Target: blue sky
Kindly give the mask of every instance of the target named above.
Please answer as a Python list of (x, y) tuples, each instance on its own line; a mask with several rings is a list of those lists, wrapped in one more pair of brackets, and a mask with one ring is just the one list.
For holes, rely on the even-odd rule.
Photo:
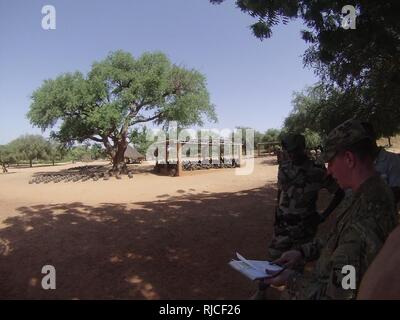
[[(249, 27), (254, 20), (248, 15), (235, 8), (233, 0), (218, 6), (211, 5), (208, 0), (154, 0), (150, 1), (128, 0), (44, 0), (0, 0), (0, 144), (4, 144), (24, 133), (42, 133), (39, 129), (32, 127), (26, 117), (32, 92), (39, 87), (44, 79), (53, 78), (62, 73), (78, 70), (87, 73), (93, 61), (102, 59), (111, 51), (122, 49), (138, 56), (147, 51), (161, 50), (175, 63), (199, 70), (206, 76), (212, 103), (216, 106), (219, 122), (207, 126), (211, 128), (233, 128), (238, 125), (251, 127), (264, 132), (267, 128), (280, 128), (285, 117), (291, 110), (292, 93), (316, 82), (316, 78), (311, 70), (303, 68), (301, 56), (307, 46), (300, 37), (301, 23), (297, 21), (275, 28), (272, 39), (261, 41), (252, 35)], [(49, 4), (56, 8), (57, 20), (57, 29), (45, 31), (41, 28), (42, 7)]]

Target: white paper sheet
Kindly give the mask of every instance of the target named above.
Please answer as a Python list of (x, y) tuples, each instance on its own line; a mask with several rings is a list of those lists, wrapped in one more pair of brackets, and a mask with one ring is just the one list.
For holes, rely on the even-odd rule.
[(268, 261), (248, 260), (242, 256), (238, 253), (236, 253), (239, 260), (233, 260), (229, 262), (229, 265), (236, 270), (240, 272), (246, 276), (250, 279), (253, 280), (271, 277), (271, 272), (281, 271), (282, 267), (272, 264)]

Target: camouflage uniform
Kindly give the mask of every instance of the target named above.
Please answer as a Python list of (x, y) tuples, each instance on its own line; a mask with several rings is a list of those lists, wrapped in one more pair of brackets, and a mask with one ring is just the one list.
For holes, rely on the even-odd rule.
[[(314, 272), (308, 281), (299, 274), (295, 274), (289, 281), (288, 290), (291, 298), (302, 299), (355, 299), (361, 279), (383, 244), (386, 238), (396, 225), (396, 215), (391, 191), (379, 176), (373, 176), (363, 183), (353, 197), (350, 207), (338, 216), (335, 226), (325, 241), (316, 240), (311, 243), (305, 244), (300, 247), (306, 261), (312, 261), (319, 257)], [(341, 285), (342, 275), (341, 271), (344, 265), (351, 265), (355, 267), (356, 273), (356, 289), (344, 290)]]
[(379, 152), (375, 160), (374, 165), (375, 163), (375, 168), (380, 174), (383, 180), (387, 183), (389, 187), (400, 187), (400, 155), (392, 152), (387, 151), (383, 148), (379, 148)]
[[(374, 162), (375, 169), (383, 180), (386, 182), (389, 187), (394, 188), (400, 188), (400, 155), (392, 152), (386, 151), (384, 148), (380, 147), (377, 155)], [(352, 198), (352, 194), (351, 190), (346, 190), (346, 196), (340, 205), (340, 210), (346, 209), (351, 203)], [(400, 206), (399, 204), (399, 209), (397, 209), (399, 212)]]
[(280, 149), (279, 148), (276, 152), (278, 165), (282, 165), (281, 164), (286, 162), (287, 160), (288, 162), (288, 156), (286, 152)]
[(295, 165), (290, 161), (286, 161), (280, 165), (278, 173), (278, 188), (280, 191), (277, 207), (275, 213), (274, 236), (268, 249), (269, 259), (276, 259), (280, 257), (282, 253), (298, 245), (312, 241), (316, 234), (320, 217), (316, 209), (316, 203), (320, 189), (325, 188), (332, 193), (336, 192), (338, 186), (330, 176), (327, 176), (325, 167), (314, 163), (314, 161), (307, 159), (300, 165)]
[[(325, 241), (316, 240), (310, 243), (302, 245), (297, 248), (302, 252), (306, 262), (318, 259), (315, 270), (308, 281), (301, 275), (297, 273), (288, 281), (288, 292), (291, 298), (304, 299), (352, 299), (356, 298), (359, 285), (364, 274), (391, 231), (395, 228), (397, 221), (392, 192), (382, 179), (377, 174), (363, 182), (353, 195), (350, 206), (338, 215), (335, 226)], [(359, 141), (370, 138), (358, 121), (349, 120), (335, 129), (328, 135), (327, 148), (323, 154), (326, 161), (332, 159), (338, 151)], [(343, 290), (341, 282), (343, 276), (341, 271), (344, 265), (353, 265), (356, 272), (356, 289)]]

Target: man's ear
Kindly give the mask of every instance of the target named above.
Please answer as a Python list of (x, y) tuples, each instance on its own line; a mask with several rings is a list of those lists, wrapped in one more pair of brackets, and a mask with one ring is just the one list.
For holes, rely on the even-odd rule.
[(351, 152), (350, 151), (346, 151), (344, 154), (345, 163), (348, 165), (348, 168), (354, 168), (354, 167), (356, 163), (356, 159), (355, 155)]

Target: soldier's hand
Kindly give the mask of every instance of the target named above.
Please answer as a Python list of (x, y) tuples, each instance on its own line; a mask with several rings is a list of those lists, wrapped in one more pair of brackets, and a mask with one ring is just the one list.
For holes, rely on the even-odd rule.
[(291, 268), (298, 262), (302, 259), (302, 255), (300, 251), (298, 250), (291, 250), (284, 252), (281, 256), (281, 257), (274, 261), (272, 262), (278, 265), (280, 265), (287, 268)]
[(291, 275), (294, 274), (295, 271), (293, 270), (287, 269), (283, 271), (279, 273), (278, 271), (278, 275), (274, 277), (272, 273), (272, 277), (264, 279), (264, 283), (269, 285), (278, 286), (286, 285)]

